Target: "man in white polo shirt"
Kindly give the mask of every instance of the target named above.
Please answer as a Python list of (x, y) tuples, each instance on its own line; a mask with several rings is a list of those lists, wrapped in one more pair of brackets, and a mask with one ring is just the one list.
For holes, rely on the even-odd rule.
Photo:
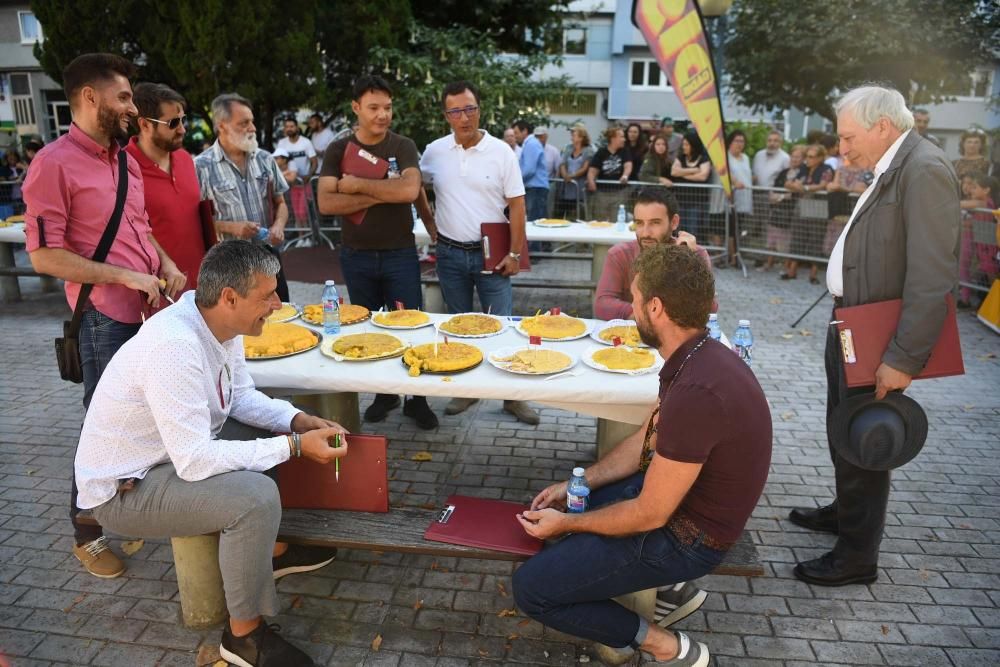
[[(510, 277), (518, 273), (520, 255), (513, 252), (500, 263), (496, 272), (483, 274), (481, 223), (507, 221), (504, 210), (509, 208), (511, 232), (511, 248), (522, 248), (525, 240), (525, 191), (517, 159), (507, 144), (480, 129), (480, 96), (474, 85), (466, 80), (445, 85), (442, 95), (443, 110), (452, 133), (433, 142), (426, 147), (420, 162), (420, 169), (424, 182), (434, 186), (436, 212), (432, 211), (423, 190), (415, 203), (419, 214), (432, 238), (437, 244), (437, 270), (443, 298), (450, 313), (470, 312), (473, 308), (473, 289), (477, 293), (483, 309), (500, 316), (512, 315), (512, 290)], [(525, 423), (538, 424), (538, 414), (520, 401), (505, 401), (503, 408)], [(479, 399), (455, 398), (446, 407), (445, 414), (459, 414)]]

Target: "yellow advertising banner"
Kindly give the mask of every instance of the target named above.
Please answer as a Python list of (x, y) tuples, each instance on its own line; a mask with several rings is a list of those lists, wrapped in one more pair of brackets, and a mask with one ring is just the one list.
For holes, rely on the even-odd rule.
[(701, 16), (695, 0), (634, 0), (632, 18), (647, 42), (662, 71), (667, 75), (705, 147), (728, 197), (732, 194), (725, 144), (721, 103), (715, 73)]

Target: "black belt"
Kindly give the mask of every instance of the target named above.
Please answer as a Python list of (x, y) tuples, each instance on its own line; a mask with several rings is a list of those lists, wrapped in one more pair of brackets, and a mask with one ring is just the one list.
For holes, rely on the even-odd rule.
[(481, 250), (482, 246), (482, 242), (464, 242), (456, 241), (438, 233), (437, 240), (438, 243), (442, 243), (449, 246), (468, 251), (475, 250)]

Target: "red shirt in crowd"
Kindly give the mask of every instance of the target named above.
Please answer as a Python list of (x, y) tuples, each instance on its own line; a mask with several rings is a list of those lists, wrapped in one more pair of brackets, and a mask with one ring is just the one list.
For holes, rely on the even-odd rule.
[[(637, 240), (616, 244), (608, 252), (596, 290), (594, 306), (594, 316), (599, 319), (607, 320), (618, 319), (633, 319), (631, 284), (635, 276), (634, 264), (642, 248)], [(712, 268), (711, 258), (706, 250), (699, 246), (696, 251), (710, 269)], [(717, 299), (713, 299), (712, 312), (717, 312), (718, 307)]]
[(170, 153), (171, 173), (165, 172), (141, 151), (134, 136), (125, 149), (138, 163), (141, 170), (145, 192), (145, 205), (154, 236), (164, 251), (187, 277), (186, 290), (195, 288), (200, 264), (206, 252), (199, 214), (200, 191), (193, 159), (183, 148)]
[[(143, 180), (138, 164), (113, 142), (110, 148), (99, 145), (74, 123), (69, 132), (41, 149), (33, 160), (22, 190), (26, 209), (25, 216), (28, 253), (44, 247), (63, 249), (88, 259), (92, 257), (107, 226), (115, 205), (118, 179), (119, 159), (127, 159), (128, 185), (125, 206), (118, 231), (104, 263), (151, 275), (158, 275), (160, 267), (159, 257), (149, 238), (151, 229), (145, 210)], [(142, 314), (148, 310), (144, 294), (120, 284), (99, 284), (94, 286), (89, 300), (96, 310), (121, 323), (140, 323)], [(81, 285), (66, 280), (65, 289), (70, 308), (75, 308)]]
[(699, 475), (675, 512), (689, 518), (704, 532), (722, 542), (734, 542), (738, 540), (762, 493), (768, 475), (772, 446), (772, 422), (767, 400), (754, 374), (741, 358), (722, 343), (709, 339), (688, 358), (689, 354), (704, 336), (698, 335), (681, 345), (666, 362), (660, 374), (660, 398), (657, 431), (656, 453), (673, 461), (703, 464)]

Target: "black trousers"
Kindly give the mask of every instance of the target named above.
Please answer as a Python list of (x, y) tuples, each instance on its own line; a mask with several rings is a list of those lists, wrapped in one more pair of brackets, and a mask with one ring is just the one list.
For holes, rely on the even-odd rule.
[[(836, 497), (834, 504), (837, 509), (839, 536), (833, 551), (838, 556), (852, 563), (865, 566), (877, 564), (881, 540), (883, 535), (890, 484), (890, 472), (864, 470), (839, 457), (828, 430), (828, 446), (835, 473), (836, 485)], [(825, 352), (825, 364), (828, 388), (827, 407), (827, 419), (828, 425), (833, 412), (840, 402), (853, 395), (874, 392), (874, 386), (849, 389), (846, 384), (839, 347), (839, 336), (835, 326), (829, 326)]]

